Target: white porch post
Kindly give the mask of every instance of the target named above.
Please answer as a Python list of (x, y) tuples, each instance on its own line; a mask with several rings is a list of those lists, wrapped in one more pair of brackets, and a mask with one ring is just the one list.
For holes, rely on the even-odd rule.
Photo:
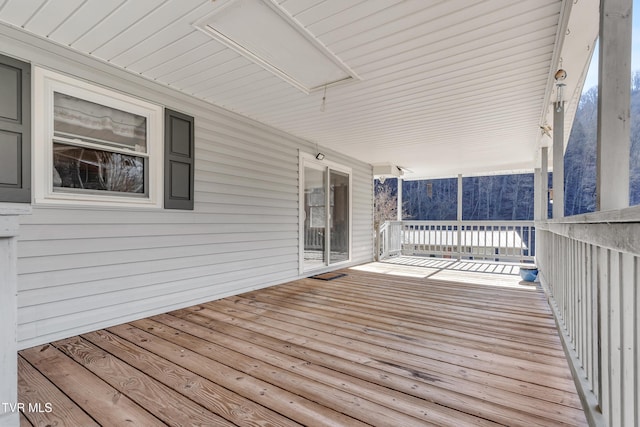
[(403, 220), (402, 215), (403, 197), (402, 186), (403, 182), (402, 178), (398, 177), (397, 180), (397, 218), (398, 222)]
[(463, 210), (462, 207), (463, 202), (462, 183), (462, 174), (458, 174), (457, 185), (457, 221), (461, 222), (463, 218), (462, 217)]
[(461, 260), (462, 248), (462, 235), (463, 205), (463, 191), (462, 193), (463, 183), (462, 174), (458, 174), (457, 185), (457, 232), (458, 254), (458, 259)]
[(31, 213), (31, 205), (22, 204), (0, 203), (0, 425), (10, 427), (19, 425), (19, 413), (16, 406), (18, 401), (17, 390), (17, 238), (19, 226), (19, 215)]
[(534, 209), (533, 216), (534, 221), (538, 221), (542, 219), (541, 212), (542, 197), (541, 184), (542, 179), (541, 174), (541, 168), (534, 168)]
[(548, 147), (542, 147), (541, 152), (541, 167), (540, 171), (541, 177), (541, 183), (540, 199), (541, 203), (540, 208), (540, 219), (544, 220), (548, 219), (548, 195), (549, 191), (548, 182)]
[(540, 166), (534, 169), (534, 221), (547, 220), (548, 200), (548, 147), (541, 147), (540, 152)]
[(632, 0), (600, 0), (600, 31), (598, 117), (597, 158), (596, 210), (613, 210), (628, 207), (629, 201), (630, 117), (631, 57), (632, 35)]
[(552, 211), (554, 219), (564, 217), (564, 114), (565, 101), (554, 102), (553, 133), (553, 209)]
[[(548, 219), (548, 147), (541, 147), (540, 156), (540, 167), (535, 169), (534, 178), (534, 221), (544, 221)], [(541, 264), (541, 259), (546, 249), (542, 241), (544, 233), (536, 231), (535, 248), (535, 262), (540, 268)]]
[(549, 209), (548, 201), (549, 199), (549, 169), (548, 165), (549, 159), (549, 148), (545, 147), (540, 147), (540, 167), (534, 169), (533, 178), (533, 219), (536, 221), (541, 221), (547, 219), (547, 213)]

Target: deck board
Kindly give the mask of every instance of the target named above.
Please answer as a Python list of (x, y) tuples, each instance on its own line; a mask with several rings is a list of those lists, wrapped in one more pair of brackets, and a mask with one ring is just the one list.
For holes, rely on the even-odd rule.
[(124, 362), (115, 356), (79, 337), (75, 337), (53, 343), (58, 349), (87, 369), (107, 382), (121, 393), (129, 397), (137, 404), (153, 414), (167, 424), (176, 423), (180, 425), (233, 426), (233, 424), (212, 413), (201, 406), (196, 404), (186, 397)]
[[(21, 351), (20, 353), (30, 364), (44, 375), (72, 400), (101, 425), (125, 425), (129, 423), (143, 426), (161, 425), (160, 420), (126, 396), (72, 360), (52, 345), (47, 345)], [(53, 407), (51, 414), (59, 415), (57, 407)]]
[(20, 419), (19, 426), (22, 427), (32, 427), (33, 425), (26, 417), (24, 413), (21, 412), (20, 415)]
[[(27, 425), (57, 425), (61, 423), (80, 425), (88, 427), (95, 427), (99, 425), (91, 418), (60, 390), (43, 375), (27, 362), (23, 357), (18, 357), (18, 367), (20, 374), (18, 385), (18, 390), (20, 397), (20, 401), (26, 405), (51, 404), (51, 412), (47, 412), (48, 408), (44, 405), (43, 409), (38, 411), (28, 410), (22, 412), (21, 424)], [(55, 412), (52, 411), (55, 406)]]
[[(357, 268), (340, 270), (345, 276), (329, 281), (305, 279), (167, 313), (21, 351), (19, 359), (19, 393), (21, 402), (51, 403), (53, 412), (20, 414), (22, 425), (117, 425), (131, 420), (135, 425), (190, 425), (293, 426), (297, 425), (456, 426), (587, 426), (550, 312), (542, 291), (532, 286), (518, 286), (516, 280), (506, 286), (490, 286), (490, 273), (455, 271), (456, 278), (433, 271), (422, 276), (414, 265), (383, 266), (385, 273)], [(506, 284), (510, 279), (502, 273), (495, 283)]]
[(195, 402), (228, 420), (236, 425), (249, 426), (258, 426), (264, 424), (283, 426), (298, 426), (299, 424), (229, 390), (155, 354), (117, 336), (109, 332), (103, 330), (82, 335), (83, 338), (106, 351), (116, 355), (125, 362), (181, 393)]

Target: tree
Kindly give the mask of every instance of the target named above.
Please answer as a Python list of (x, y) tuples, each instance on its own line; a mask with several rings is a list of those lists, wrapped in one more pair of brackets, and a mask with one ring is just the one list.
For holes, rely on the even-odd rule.
[(564, 158), (565, 180), (564, 184), (565, 194), (565, 216), (595, 211), (596, 175), (597, 115), (598, 90), (596, 86), (583, 93), (579, 102)]
[(376, 180), (375, 189), (374, 212), (374, 225), (377, 229), (378, 226), (386, 221), (397, 219), (397, 190), (394, 192), (390, 185), (385, 185)]

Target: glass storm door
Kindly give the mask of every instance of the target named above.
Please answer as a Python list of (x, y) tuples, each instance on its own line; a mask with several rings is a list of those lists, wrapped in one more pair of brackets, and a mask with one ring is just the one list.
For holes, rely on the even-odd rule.
[(329, 174), (330, 202), (329, 207), (330, 252), (329, 253), (329, 263), (331, 264), (339, 262), (348, 261), (350, 257), (349, 250), (350, 245), (349, 236), (350, 236), (349, 229), (349, 191), (349, 174), (330, 169)]
[(303, 270), (307, 271), (350, 260), (350, 173), (328, 167), (320, 162), (304, 159), (303, 164), (303, 207), (301, 214), (303, 236), (302, 263)]
[(304, 172), (304, 270), (309, 270), (326, 265), (327, 261), (325, 232), (326, 228), (326, 193), (325, 189), (326, 175), (326, 171), (318, 168), (313, 165), (305, 165)]

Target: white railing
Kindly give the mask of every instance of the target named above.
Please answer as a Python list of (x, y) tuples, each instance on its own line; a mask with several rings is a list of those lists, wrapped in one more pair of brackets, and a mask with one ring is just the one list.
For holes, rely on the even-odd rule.
[[(324, 250), (326, 245), (325, 236), (325, 228), (307, 228), (304, 232), (304, 246), (305, 250)], [(337, 227), (330, 230), (330, 242), (332, 251), (339, 251), (344, 252), (348, 250), (349, 244), (348, 235)]]
[(377, 259), (379, 260), (388, 258), (394, 256), (400, 255), (402, 250), (402, 222), (398, 221), (387, 221), (379, 226), (377, 233), (376, 243), (377, 247)]
[(305, 250), (323, 250), (325, 246), (325, 237), (324, 228), (305, 228), (304, 240), (304, 244)]
[(503, 261), (532, 262), (535, 256), (535, 230), (533, 221), (404, 221), (400, 222), (387, 222), (381, 228), (380, 240), (383, 246), (391, 239), (397, 239), (399, 243), (394, 246), (392, 251), (380, 250), (381, 258), (395, 254), (440, 257), (462, 259), (473, 259)]
[(640, 219), (640, 210), (633, 208), (610, 215), (598, 214), (538, 224), (537, 261), (541, 281), (555, 315), (578, 387), (591, 425), (614, 427), (619, 426), (639, 426), (640, 374), (640, 222), (623, 221), (618, 218), (633, 216)]

